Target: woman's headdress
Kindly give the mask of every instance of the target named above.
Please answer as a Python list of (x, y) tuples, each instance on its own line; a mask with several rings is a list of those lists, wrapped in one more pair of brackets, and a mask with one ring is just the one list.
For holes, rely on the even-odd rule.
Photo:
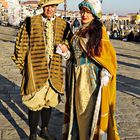
[(99, 18), (103, 17), (102, 16), (101, 4), (102, 0), (101, 1), (99, 0), (85, 0), (79, 4), (79, 8), (80, 10), (84, 7), (88, 8), (90, 10), (92, 14)]

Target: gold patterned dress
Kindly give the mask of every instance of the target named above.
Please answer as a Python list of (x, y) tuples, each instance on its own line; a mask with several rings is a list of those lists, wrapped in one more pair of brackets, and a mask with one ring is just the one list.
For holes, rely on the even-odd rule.
[(99, 76), (101, 68), (100, 68), (99, 64), (98, 64), (92, 60), (88, 59), (85, 53), (81, 47), (79, 43), (80, 41), (80, 37), (77, 35), (76, 34), (73, 38), (73, 43), (72, 41), (73, 46), (75, 62), (74, 63), (74, 81), (73, 86), (74, 90), (73, 92), (74, 94), (72, 98), (73, 100), (75, 114), (74, 112), (74, 124), (73, 124), (71, 129), (72, 134), (70, 140), (74, 139), (75, 140), (79, 139), (82, 140), (88, 140), (90, 136), (91, 130), (91, 126), (93, 119), (94, 110), (98, 93), (99, 88), (100, 84), (100, 76)]

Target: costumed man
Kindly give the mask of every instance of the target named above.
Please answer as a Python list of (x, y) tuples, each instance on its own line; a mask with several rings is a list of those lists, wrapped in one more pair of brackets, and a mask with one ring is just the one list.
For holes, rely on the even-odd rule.
[(64, 119), (63, 132), (63, 140), (120, 140), (116, 125), (115, 117), (114, 116), (116, 100), (116, 79), (117, 63), (116, 54), (115, 50), (110, 41), (105, 27), (100, 19), (102, 15), (101, 8), (101, 4), (99, 0), (83, 0), (79, 5), (82, 26), (77, 30), (72, 38), (71, 43), (72, 49), (70, 58), (67, 62), (66, 79), (66, 91), (67, 99), (65, 107)]
[(70, 51), (68, 51), (69, 45), (68, 40), (72, 37), (72, 33), (70, 29), (69, 24), (59, 17), (55, 16), (56, 9), (58, 4), (62, 3), (65, 0), (41, 0), (38, 4), (39, 7), (43, 8), (43, 13), (39, 15), (36, 15), (30, 18), (27, 18), (21, 27), (19, 31), (15, 46), (14, 55), (13, 53), (12, 59), (16, 64), (20, 71), (23, 76), (21, 86), (21, 92), (22, 102), (30, 109), (28, 114), (30, 133), (29, 140), (37, 140), (37, 127), (39, 123), (40, 117), (42, 121), (41, 126), (41, 131), (40, 136), (47, 140), (52, 140), (54, 137), (49, 133), (48, 128), (48, 124), (50, 119), (51, 113), (52, 108), (57, 106), (60, 101), (60, 95), (64, 93), (62, 58), (66, 60), (70, 57)]

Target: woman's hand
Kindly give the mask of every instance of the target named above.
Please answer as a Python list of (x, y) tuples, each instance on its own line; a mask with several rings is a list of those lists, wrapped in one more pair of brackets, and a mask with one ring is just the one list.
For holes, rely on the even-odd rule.
[(109, 72), (104, 68), (101, 70), (101, 76), (100, 74), (101, 78), (101, 87), (106, 86), (107, 86), (111, 76)]

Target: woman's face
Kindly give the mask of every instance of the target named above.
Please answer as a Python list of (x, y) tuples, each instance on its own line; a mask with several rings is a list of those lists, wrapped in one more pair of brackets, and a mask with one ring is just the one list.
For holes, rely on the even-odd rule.
[(81, 23), (84, 24), (90, 23), (94, 18), (90, 10), (84, 7), (80, 10), (81, 18)]

